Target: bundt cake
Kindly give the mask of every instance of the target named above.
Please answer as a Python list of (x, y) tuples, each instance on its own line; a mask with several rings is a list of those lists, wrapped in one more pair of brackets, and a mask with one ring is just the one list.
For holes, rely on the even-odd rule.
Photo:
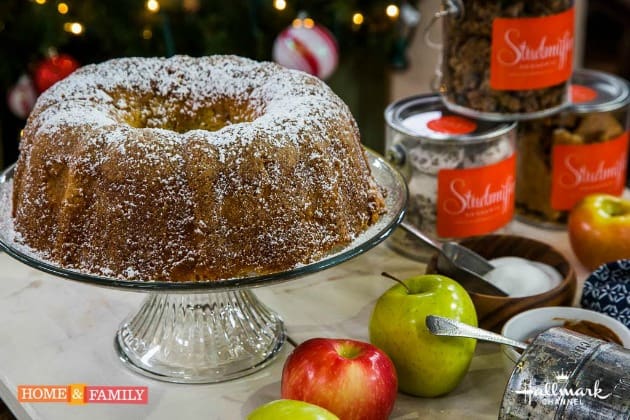
[(234, 56), (187, 57), (177, 56), (170, 58), (123, 58), (81, 68), (40, 95), (24, 129), (14, 178), (12, 212), (18, 240), (48, 260), (71, 269), (122, 279), (176, 281), (216, 280), (281, 271), (319, 259), (345, 245), (378, 219), (384, 208), (383, 198), (371, 175), (356, 123), (346, 105), (323, 82), (312, 76), (275, 65)]

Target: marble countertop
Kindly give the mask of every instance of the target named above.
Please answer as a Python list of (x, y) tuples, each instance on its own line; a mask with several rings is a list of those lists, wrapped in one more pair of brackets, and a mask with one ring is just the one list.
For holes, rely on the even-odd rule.
[[(137, 310), (145, 295), (138, 293), (108, 289), (56, 278), (22, 264), (0, 252), (0, 397), (19, 419), (162, 419), (242, 419), (257, 406), (280, 397), (280, 380), (283, 363), (293, 347), (287, 342), (279, 357), (269, 366), (247, 377), (219, 384), (203, 385), (182, 385), (155, 381), (131, 372), (118, 360), (113, 343), (115, 331), (126, 316)], [(352, 260), (319, 273), (280, 284), (254, 289), (260, 300), (283, 317), (290, 339), (297, 344), (312, 337), (343, 337), (368, 341), (368, 320), (376, 300), (392, 283), (379, 275), (384, 270), (402, 278), (424, 272), (424, 265), (396, 254), (385, 243)], [(498, 344), (479, 343), (469, 371), (459, 386), (446, 397), (427, 399), (399, 394), (391, 419), (397, 419), (496, 418), (508, 374)], [(73, 406), (63, 403), (42, 403), (22, 404), (17, 401), (17, 386), (21, 384), (78, 384), (148, 386), (149, 403), (145, 405), (124, 405), (92, 404)], [(544, 231), (513, 221), (505, 231), (539, 239), (554, 245), (570, 259), (577, 271), (580, 285), (587, 274), (574, 258), (565, 231)]]

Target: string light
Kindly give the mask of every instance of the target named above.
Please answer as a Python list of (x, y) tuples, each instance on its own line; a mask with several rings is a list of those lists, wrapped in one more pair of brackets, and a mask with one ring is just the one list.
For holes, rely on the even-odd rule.
[(357, 12), (353, 14), (352, 18), (352, 22), (356, 25), (361, 25), (364, 21), (364, 17), (362, 13), (358, 12)]
[(153, 13), (157, 13), (160, 9), (160, 5), (158, 1), (156, 0), (147, 0), (146, 5), (147, 10)]
[(68, 5), (65, 3), (62, 2), (57, 5), (57, 9), (60, 14), (64, 15), (68, 13), (69, 9)]
[(395, 4), (391, 4), (386, 7), (386, 15), (391, 18), (394, 19), (398, 17), (400, 12), (398, 6), (394, 5)]
[(41, 5), (45, 4), (47, 0), (35, 0), (35, 2), (40, 5)]
[(71, 33), (75, 35), (79, 35), (83, 33), (84, 29), (83, 25), (81, 23), (77, 22), (66, 22), (64, 25), (64, 30)]
[(299, 28), (303, 27), (307, 29), (312, 29), (315, 25), (315, 23), (313, 19), (308, 17), (304, 18), (298, 18), (300, 17), (296, 18), (292, 21), (292, 26), (295, 28)]
[(275, 9), (280, 10), (285, 10), (287, 4), (285, 0), (274, 0), (274, 2), (273, 4)]
[(151, 29), (149, 28), (145, 28), (142, 32), (142, 38), (146, 40), (148, 40), (152, 38), (153, 34)]

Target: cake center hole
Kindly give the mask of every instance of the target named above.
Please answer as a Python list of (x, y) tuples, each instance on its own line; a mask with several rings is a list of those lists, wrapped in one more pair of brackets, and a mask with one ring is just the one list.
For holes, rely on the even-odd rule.
[(193, 105), (186, 103), (171, 103), (167, 100), (155, 99), (144, 101), (136, 106), (131, 106), (125, 113), (125, 121), (134, 128), (159, 128), (176, 132), (183, 133), (193, 130), (201, 130), (216, 131), (228, 125), (239, 123), (251, 122), (258, 118), (260, 111), (246, 103), (232, 100), (222, 100), (214, 103), (201, 105), (197, 104)]

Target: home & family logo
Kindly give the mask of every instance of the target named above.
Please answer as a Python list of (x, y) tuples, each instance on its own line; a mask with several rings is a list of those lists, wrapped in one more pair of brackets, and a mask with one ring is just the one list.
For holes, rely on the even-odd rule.
[(91, 386), (84, 384), (71, 384), (69, 385), (18, 385), (17, 392), (18, 401), (22, 403), (67, 403), (73, 405), (81, 405), (90, 403), (113, 404), (148, 404), (148, 387), (144, 386)]

